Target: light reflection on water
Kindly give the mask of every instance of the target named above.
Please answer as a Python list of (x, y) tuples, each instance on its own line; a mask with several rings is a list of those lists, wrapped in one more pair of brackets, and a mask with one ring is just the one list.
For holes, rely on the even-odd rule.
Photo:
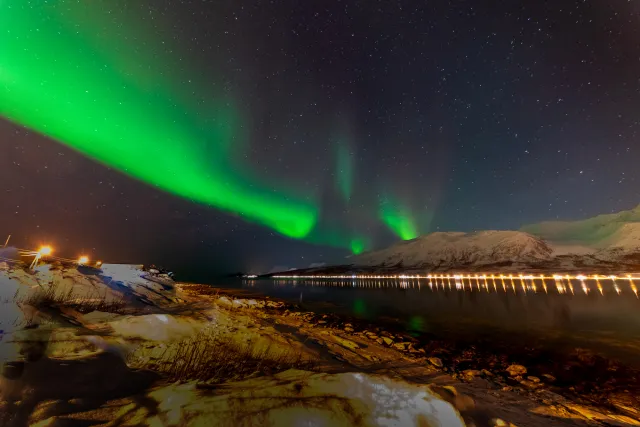
[(508, 276), (491, 278), (474, 275), (455, 278), (451, 277), (381, 279), (269, 279), (244, 280), (241, 285), (264, 294), (306, 304), (310, 307), (321, 306), (326, 310), (373, 320), (388, 318), (398, 319), (409, 329), (417, 329), (422, 332), (451, 332), (462, 331), (469, 333), (501, 330), (559, 337), (578, 341), (578, 345), (596, 347), (611, 346), (640, 354), (640, 301), (635, 281), (624, 279), (613, 280), (605, 276), (600, 279), (556, 277), (549, 278)]

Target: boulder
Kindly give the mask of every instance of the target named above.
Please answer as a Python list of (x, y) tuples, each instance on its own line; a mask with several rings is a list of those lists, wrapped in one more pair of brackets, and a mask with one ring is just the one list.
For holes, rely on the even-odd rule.
[(399, 343), (395, 343), (391, 346), (397, 350), (402, 351), (408, 351), (411, 346), (411, 344), (406, 342), (397, 342)]
[(434, 357), (429, 357), (428, 360), (430, 364), (440, 369), (444, 367), (443, 363), (440, 358)]
[(556, 379), (553, 375), (547, 374), (542, 374), (542, 378), (543, 377), (545, 381), (550, 382), (555, 382), (556, 380)]
[(470, 369), (462, 372), (462, 377), (467, 380), (472, 380), (476, 377), (480, 376), (482, 371)]
[(521, 365), (515, 364), (513, 364), (508, 367), (507, 366), (506, 372), (512, 377), (525, 375), (527, 372), (527, 368)]
[(535, 389), (541, 386), (541, 384), (528, 380), (523, 380), (519, 383), (524, 387), (531, 390)]

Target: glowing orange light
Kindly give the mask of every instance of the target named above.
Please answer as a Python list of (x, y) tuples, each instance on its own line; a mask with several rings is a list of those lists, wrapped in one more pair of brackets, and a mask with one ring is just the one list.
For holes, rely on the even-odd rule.
[(42, 256), (48, 256), (52, 254), (53, 250), (50, 246), (42, 246), (38, 251), (39, 255)]

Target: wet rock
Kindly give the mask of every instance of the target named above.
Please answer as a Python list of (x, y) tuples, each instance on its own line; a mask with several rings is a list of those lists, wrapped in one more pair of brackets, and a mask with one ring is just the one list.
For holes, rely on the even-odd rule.
[(385, 336), (386, 337), (382, 337), (382, 340), (385, 345), (390, 346), (392, 345), (394, 341), (390, 338)]
[(543, 379), (548, 382), (555, 382), (556, 380), (556, 379), (553, 375), (547, 374), (542, 374)]
[(393, 343), (392, 347), (400, 351), (406, 351), (410, 349), (411, 345), (410, 343), (404, 342)]
[(521, 376), (526, 374), (527, 372), (527, 368), (521, 365), (513, 364), (508, 367), (507, 366), (506, 372), (512, 377)]
[(380, 359), (377, 357), (371, 354), (370, 354), (363, 353), (359, 355), (363, 357), (366, 359), (370, 362), (372, 363), (376, 363), (380, 362)]
[(493, 427), (515, 427), (515, 425), (511, 423), (498, 418), (496, 418), (491, 420), (490, 425)]
[(443, 363), (440, 358), (434, 357), (430, 357), (428, 360), (430, 364), (436, 367), (441, 369), (444, 366)]
[(354, 351), (360, 348), (360, 346), (356, 343), (350, 340), (342, 338), (338, 336), (334, 336), (334, 338), (339, 345), (350, 350)]
[(482, 369), (481, 372), (483, 376), (488, 377), (493, 377), (494, 375), (493, 373), (486, 369)]
[(345, 327), (344, 330), (345, 332), (350, 333), (354, 332), (354, 329), (350, 327)]
[(284, 305), (282, 302), (266, 301), (266, 306), (270, 308), (280, 308), (284, 306)]
[(541, 384), (528, 380), (524, 380), (520, 381), (520, 385), (521, 385), (525, 388), (532, 390), (537, 388), (541, 386)]
[(533, 376), (528, 376), (527, 379), (528, 380), (534, 383), (539, 383), (541, 382), (540, 378)]
[(470, 369), (462, 372), (462, 377), (467, 380), (470, 381), (477, 377), (481, 375), (481, 371), (477, 370)]
[(628, 393), (622, 394), (613, 395), (609, 397), (609, 403), (613, 406), (619, 411), (624, 414), (635, 418), (640, 420), (640, 409), (638, 409), (638, 398)]

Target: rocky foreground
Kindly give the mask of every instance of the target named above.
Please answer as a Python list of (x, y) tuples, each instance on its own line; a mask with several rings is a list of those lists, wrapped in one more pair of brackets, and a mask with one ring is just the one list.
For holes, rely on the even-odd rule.
[[(492, 359), (484, 353), (437, 341), (427, 342), (396, 331), (382, 329), (362, 322), (304, 311), (284, 302), (233, 293), (199, 285), (181, 285), (143, 272), (133, 266), (103, 266), (102, 270), (45, 266), (35, 273), (7, 264), (0, 265), (0, 356), (3, 368), (0, 384), (0, 426), (235, 426), (332, 425), (411, 426), (502, 425), (535, 426), (640, 425), (640, 411), (632, 389), (626, 393), (614, 384), (598, 389), (593, 378), (586, 385), (578, 381), (570, 387), (554, 369), (545, 374), (540, 366), (529, 366), (499, 355)], [(591, 370), (604, 362), (594, 356), (582, 354), (575, 360)], [(603, 387), (612, 378), (624, 381), (612, 372), (627, 369), (610, 362), (611, 375), (602, 378)], [(632, 381), (636, 371), (626, 370), (624, 376)]]

